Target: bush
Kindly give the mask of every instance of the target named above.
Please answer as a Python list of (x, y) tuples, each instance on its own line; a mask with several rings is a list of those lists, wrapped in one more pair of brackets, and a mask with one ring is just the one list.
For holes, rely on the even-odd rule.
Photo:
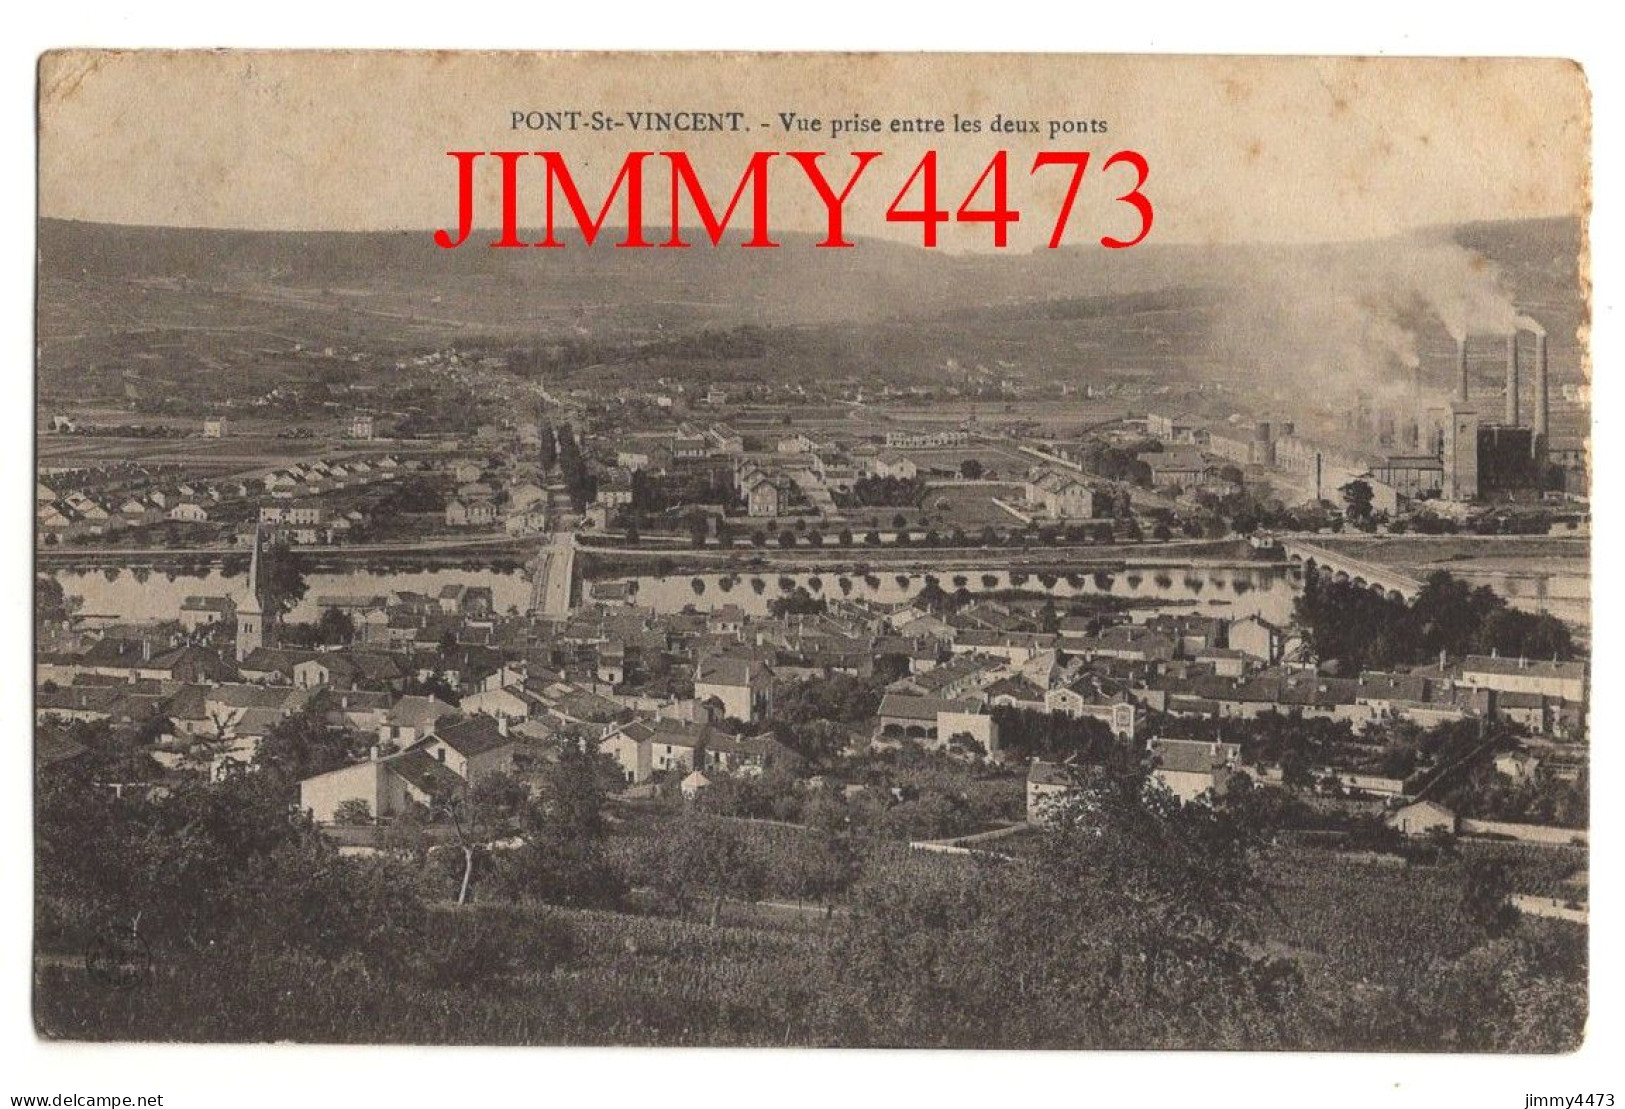
[(552, 914), (508, 909), (466, 908), (453, 911), (436, 911), (429, 916), (425, 933), (412, 965), (413, 974), (426, 985), (442, 988), (515, 984), (526, 975), (546, 975), (556, 967), (570, 962), (580, 950), (580, 940), (571, 922)]
[(373, 819), (370, 807), (367, 801), (360, 798), (350, 798), (340, 803), (334, 810), (334, 820), (335, 824), (351, 826), (370, 825)]

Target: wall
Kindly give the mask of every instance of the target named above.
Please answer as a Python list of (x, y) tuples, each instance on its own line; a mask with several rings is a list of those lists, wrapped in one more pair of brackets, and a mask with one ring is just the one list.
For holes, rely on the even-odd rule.
[(1589, 844), (1588, 830), (1548, 826), (1463, 819), (1458, 826), (1462, 834), (1480, 834), (1508, 836), (1523, 842), (1564, 845), (1574, 843)]
[(300, 809), (307, 810), (318, 823), (332, 823), (337, 806), (346, 800), (355, 799), (365, 800), (373, 817), (378, 817), (387, 806), (383, 802), (379, 787), (380, 772), (377, 762), (365, 762), (302, 781), (300, 785)]

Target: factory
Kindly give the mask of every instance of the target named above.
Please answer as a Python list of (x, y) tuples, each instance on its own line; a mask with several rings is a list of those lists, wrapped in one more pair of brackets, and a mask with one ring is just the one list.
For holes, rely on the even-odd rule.
[[(1514, 493), (1536, 493), (1567, 486), (1549, 448), (1550, 390), (1546, 334), (1532, 324), (1504, 336), (1505, 387), (1499, 419), (1493, 419), (1472, 395), (1469, 371), (1469, 336), (1457, 337), (1455, 387), (1449, 398), (1427, 398), (1419, 361), (1410, 365), (1408, 386), (1399, 398), (1360, 393), (1342, 415), (1345, 439), (1354, 449), (1332, 449), (1288, 433), (1279, 437), (1263, 434), (1274, 466), (1310, 478), (1317, 500), (1357, 477), (1370, 483), (1382, 509), (1402, 498), (1416, 500), (1438, 497), (1446, 501), (1463, 502)], [(1226, 445), (1258, 462), (1261, 445), (1238, 436)], [(1526, 347), (1533, 369), (1532, 404), (1524, 408), (1524, 373)]]
[(1439, 438), (1441, 469), (1441, 494), (1449, 500), (1470, 500), (1503, 493), (1543, 490), (1549, 485), (1547, 451), (1550, 411), (1547, 341), (1544, 331), (1534, 331), (1534, 389), (1531, 424), (1524, 424), (1522, 402), (1521, 341), (1524, 332), (1516, 330), (1505, 337), (1505, 382), (1503, 419), (1498, 422), (1484, 421), (1470, 394), (1467, 336), (1458, 337), (1457, 388)]

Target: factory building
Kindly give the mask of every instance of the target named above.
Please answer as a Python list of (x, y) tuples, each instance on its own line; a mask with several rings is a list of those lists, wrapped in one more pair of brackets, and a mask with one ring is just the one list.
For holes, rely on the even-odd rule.
[(1470, 398), (1466, 337), (1458, 339), (1458, 390), (1441, 438), (1440, 449), (1442, 496), (1456, 501), (1501, 493), (1545, 489), (1548, 485), (1549, 377), (1546, 335), (1536, 330), (1534, 357), (1535, 378), (1531, 411), (1532, 425), (1524, 424), (1520, 331), (1505, 337), (1505, 381), (1502, 422), (1484, 424)]
[(1443, 467), (1439, 456), (1430, 454), (1388, 456), (1372, 466), (1371, 476), (1393, 488), (1398, 495), (1413, 499), (1439, 494), (1443, 487)]

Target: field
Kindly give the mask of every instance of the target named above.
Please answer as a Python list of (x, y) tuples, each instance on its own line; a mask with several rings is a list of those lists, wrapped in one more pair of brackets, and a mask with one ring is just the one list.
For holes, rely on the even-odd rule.
[(941, 526), (948, 529), (959, 528), (972, 535), (989, 525), (1000, 531), (1022, 526), (1018, 518), (993, 503), (994, 497), (1021, 509), (1023, 490), (1020, 484), (1011, 483), (998, 485), (940, 485), (929, 488), (925, 500), (925, 508), (933, 518), (941, 521)]

